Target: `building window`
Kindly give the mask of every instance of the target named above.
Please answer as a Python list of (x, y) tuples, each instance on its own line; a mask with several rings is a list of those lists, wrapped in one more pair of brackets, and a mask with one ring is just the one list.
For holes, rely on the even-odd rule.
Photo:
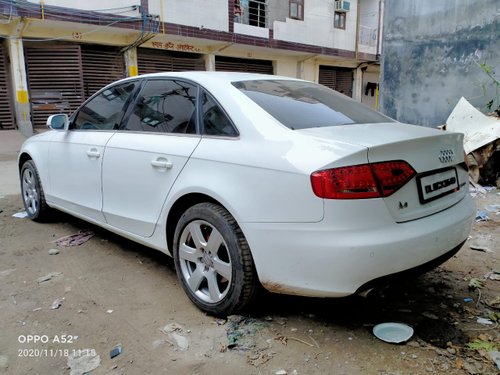
[(289, 17), (293, 19), (303, 20), (304, 18), (303, 10), (304, 8), (304, 0), (289, 0)]
[(334, 27), (337, 28), (346, 30), (346, 13), (344, 12), (335, 12), (334, 17)]
[(266, 0), (249, 0), (249, 6), (248, 4), (249, 14), (249, 25), (266, 28)]

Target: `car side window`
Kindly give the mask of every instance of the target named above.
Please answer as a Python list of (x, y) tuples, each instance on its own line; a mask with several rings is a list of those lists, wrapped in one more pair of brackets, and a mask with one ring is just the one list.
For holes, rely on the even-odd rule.
[(151, 80), (146, 83), (136, 101), (132, 112), (122, 130), (168, 133), (196, 134), (196, 111), (197, 87), (184, 81), (162, 79), (164, 80)]
[(71, 129), (86, 130), (101, 130), (116, 129), (119, 127), (125, 105), (132, 94), (137, 84), (137, 81), (133, 81), (111, 87), (106, 89), (86, 103), (78, 112), (71, 126)]
[(203, 92), (201, 96), (203, 127), (203, 135), (230, 136), (237, 136), (238, 133), (231, 121), (227, 116), (224, 111), (215, 101), (212, 97), (205, 92)]

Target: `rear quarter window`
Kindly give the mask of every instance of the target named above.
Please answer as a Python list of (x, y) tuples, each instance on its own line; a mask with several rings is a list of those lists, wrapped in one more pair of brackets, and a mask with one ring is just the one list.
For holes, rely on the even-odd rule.
[(237, 88), (284, 125), (293, 130), (312, 128), (353, 124), (382, 123), (393, 122), (393, 120), (342, 94), (321, 85), (303, 81), (273, 80), (251, 80), (232, 82), (233, 86)]

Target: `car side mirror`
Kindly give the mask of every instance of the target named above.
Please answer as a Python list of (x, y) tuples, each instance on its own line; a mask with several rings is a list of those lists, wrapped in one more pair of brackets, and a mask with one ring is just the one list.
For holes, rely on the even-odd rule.
[(65, 114), (55, 114), (57, 115), (52, 115), (48, 117), (47, 122), (47, 126), (52, 129), (55, 130), (68, 130), (69, 124), (68, 116)]

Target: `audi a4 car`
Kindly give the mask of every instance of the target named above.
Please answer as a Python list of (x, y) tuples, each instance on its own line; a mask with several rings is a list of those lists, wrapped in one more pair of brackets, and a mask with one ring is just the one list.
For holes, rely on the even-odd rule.
[(340, 297), (362, 292), (400, 276), (418, 274), (441, 264), (457, 252), (468, 237), (473, 222), (474, 206), (468, 192), (468, 172), (464, 162), (463, 135), (399, 123), (339, 93), (314, 83), (283, 77), (242, 73), (184, 72), (151, 74), (120, 80), (100, 90), (70, 116), (62, 114), (50, 116), (47, 122), (51, 130), (29, 138), (22, 147), (18, 159), (23, 202), (29, 217), (36, 221), (44, 221), (53, 209), (63, 211), (172, 256), (178, 276), (187, 295), (202, 311), (217, 315), (229, 314), (248, 307), (261, 287), (276, 293), (321, 297)]

